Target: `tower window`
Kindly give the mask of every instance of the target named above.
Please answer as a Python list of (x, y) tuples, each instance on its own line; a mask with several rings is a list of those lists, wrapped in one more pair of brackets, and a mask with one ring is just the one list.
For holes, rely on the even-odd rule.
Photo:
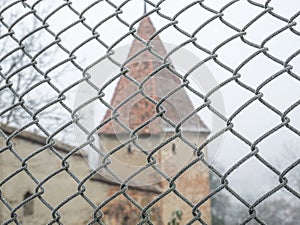
[[(33, 215), (34, 211), (34, 204), (33, 199), (31, 200), (25, 204), (24, 204), (23, 208), (23, 212), (24, 216), (28, 216)], [(32, 196), (32, 193), (28, 192), (27, 191), (24, 195), (23, 201), (24, 200), (25, 200)]]
[(131, 154), (132, 150), (131, 144), (129, 144), (127, 150), (129, 154), (130, 152)]
[(176, 147), (175, 143), (172, 143), (172, 151), (175, 155), (176, 151)]

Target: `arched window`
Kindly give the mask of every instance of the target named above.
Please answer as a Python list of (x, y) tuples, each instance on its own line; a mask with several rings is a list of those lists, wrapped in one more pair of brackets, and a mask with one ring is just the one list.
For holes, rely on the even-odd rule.
[[(25, 204), (24, 204), (23, 208), (23, 212), (24, 216), (28, 216), (33, 215), (34, 211), (34, 204), (33, 199), (31, 200)], [(32, 192), (31, 194), (29, 191), (25, 193), (23, 199), (23, 200), (27, 199), (32, 196)]]

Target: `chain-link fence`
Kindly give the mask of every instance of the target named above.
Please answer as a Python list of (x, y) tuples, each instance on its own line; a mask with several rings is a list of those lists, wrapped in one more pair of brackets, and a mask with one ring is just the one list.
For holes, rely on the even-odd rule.
[[(279, 150), (277, 139), (289, 137), (299, 140), (298, 112), (299, 104), (298, 44), (300, 33), (297, 23), (300, 13), (299, 2), (284, 2), (282, 10), (276, 1), (182, 1), (165, 0), (157, 1), (116, 1), (112, 0), (74, 1), (9, 0), (1, 2), (0, 15), (0, 113), (1, 117), (0, 136), (0, 224), (168, 224), (300, 224), (299, 151)], [(249, 186), (252, 199), (238, 188), (244, 185)], [(272, 160), (272, 155), (284, 152), (288, 159), (285, 164), (284, 154)], [(253, 113), (245, 114), (247, 110), (258, 104)], [(237, 179), (244, 178), (239, 182), (230, 179), (238, 173)], [(239, 144), (225, 140), (228, 135)], [(269, 182), (269, 186), (263, 190), (258, 188)], [(219, 166), (218, 161), (223, 161), (228, 166)], [(262, 176), (255, 187), (255, 177)], [(256, 135), (251, 134), (256, 130), (264, 130)], [(237, 103), (228, 108), (226, 102)], [(275, 92), (275, 101), (268, 95)], [(275, 122), (268, 122), (272, 116)], [(279, 85), (271, 86), (278, 81)]]

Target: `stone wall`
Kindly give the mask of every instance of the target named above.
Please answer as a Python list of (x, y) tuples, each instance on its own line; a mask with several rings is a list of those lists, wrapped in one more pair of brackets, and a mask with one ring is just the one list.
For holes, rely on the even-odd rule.
[[(210, 190), (208, 169), (199, 162), (189, 169), (175, 181), (176, 189), (178, 191), (194, 204), (197, 204), (202, 198), (208, 194)], [(196, 157), (190, 147), (178, 139), (176, 139), (161, 148), (154, 156), (157, 160), (157, 165), (167, 174), (172, 177), (182, 168), (184, 167)], [(119, 174), (121, 174), (123, 179), (134, 172), (139, 168), (147, 163), (147, 157), (137, 147), (126, 145), (113, 154), (113, 161), (110, 167)], [(153, 206), (159, 208), (161, 219), (165, 225), (169, 222), (174, 211), (179, 210), (183, 212), (182, 223), (183, 225), (193, 218), (191, 207), (173, 193), (170, 193)], [(163, 182), (163, 178), (158, 175), (153, 169), (149, 169), (137, 176), (138, 181), (142, 180), (143, 184), (156, 189), (161, 193), (147, 195), (141, 192), (134, 192), (133, 197), (138, 203), (144, 202), (143, 206), (146, 205), (163, 192), (169, 189), (169, 182)], [(150, 137), (145, 137), (137, 143), (145, 149), (149, 151), (153, 149), (165, 140), (171, 137), (174, 133), (166, 133), (162, 136), (153, 135)], [(102, 149), (107, 152), (111, 151), (129, 138), (125, 136), (119, 135), (116, 137), (112, 135), (101, 135)], [(206, 140), (206, 135), (202, 134), (189, 133), (185, 133), (184, 136), (198, 146)], [(210, 224), (211, 219), (210, 202), (209, 200), (199, 207), (202, 213), (202, 218)], [(114, 188), (110, 188), (112, 194), (120, 190)], [(139, 185), (133, 181), (133, 185)], [(206, 149), (203, 151), (206, 153)]]
[[(58, 207), (61, 202), (77, 192), (78, 185), (62, 168), (62, 160), (48, 149), (44, 150), (30, 158), (29, 155), (40, 150), (42, 145), (23, 137), (19, 138), (12, 138), (13, 148), (22, 160), (26, 160), (27, 168), (33, 176), (37, 179), (39, 183), (43, 183), (44, 194), (41, 188), (37, 188), (38, 185), (33, 182), (22, 168), (22, 162), (8, 149), (0, 153), (0, 182), (7, 177), (19, 170), (21, 171), (12, 177), (0, 187), (2, 195), (5, 199), (12, 207), (16, 207), (23, 201), (25, 196), (30, 194), (41, 193), (40, 196), (45, 200), (54, 208)], [(80, 225), (87, 224), (93, 214), (93, 210), (81, 196), (77, 196), (60, 208), (57, 209), (61, 216), (61, 220), (64, 224), (73, 225)], [(28, 214), (28, 204), (17, 209), (18, 220), (24, 225), (37, 225), (47, 224), (53, 219), (51, 215), (52, 213), (37, 197), (33, 201), (33, 205), (29, 206), (33, 208), (33, 215)], [(108, 184), (92, 181), (88, 181), (85, 185), (86, 189), (85, 194), (95, 203), (99, 203), (107, 197), (109, 188)], [(84, 158), (80, 154), (75, 156), (70, 157), (67, 161), (70, 165), (70, 169), (80, 180), (89, 174), (89, 168)], [(0, 200), (0, 224), (10, 219), (10, 213)], [(0, 149), (6, 146), (4, 138), (0, 136)], [(54, 177), (47, 179), (49, 175), (57, 173)], [(64, 157), (65, 153), (60, 150), (59, 154)]]
[[(193, 204), (197, 204), (202, 198), (208, 194), (210, 190), (209, 173), (208, 169), (202, 163), (198, 162), (191, 167), (187, 165), (197, 158), (190, 146), (180, 140), (175, 143), (175, 152), (172, 148), (172, 143), (165, 146), (163, 150), (164, 156), (168, 158), (168, 162), (163, 165), (164, 170), (168, 172), (171, 178), (183, 168), (188, 167), (189, 168), (174, 181), (174, 186), (176, 186), (176, 190)], [(175, 194), (171, 193), (163, 198), (163, 213), (164, 221), (170, 221), (171, 214), (178, 210), (182, 212), (182, 224), (186, 224), (195, 216), (193, 216), (191, 207)], [(209, 224), (211, 224), (211, 210), (210, 199), (199, 208), (202, 214), (202, 218)], [(184, 132), (184, 137), (198, 146), (206, 140), (206, 136), (193, 133)], [(169, 182), (162, 182), (162, 189), (166, 190), (170, 186)], [(204, 148), (205, 155), (207, 156), (207, 152)]]
[[(49, 149), (41, 149), (44, 139), (27, 133), (12, 139), (13, 147), (19, 159), (8, 148), (0, 153), (0, 182), (10, 175), (16, 173), (0, 187), (3, 196), (16, 211), (19, 220), (24, 225), (47, 224), (52, 220), (52, 212), (36, 196), (32, 205), (28, 204), (18, 207), (25, 198), (36, 193), (60, 213), (62, 223), (69, 225), (80, 225), (87, 224), (93, 220), (94, 209), (79, 195), (60, 207), (60, 203), (77, 192), (78, 185), (67, 173), (63, 168), (62, 160)], [(188, 199), (195, 204), (205, 195), (209, 192), (209, 179), (208, 172), (200, 163), (191, 168), (175, 181), (176, 189)], [(101, 209), (104, 214), (103, 222), (108, 225), (120, 225), (125, 224), (132, 225), (139, 220), (140, 210), (121, 194)], [(172, 177), (178, 170), (178, 166), (183, 167), (195, 157), (187, 145), (177, 141), (164, 146), (160, 153), (155, 155), (158, 160), (158, 166)], [(148, 182), (157, 180), (160, 176), (150, 171), (139, 176), (144, 181), (143, 185), (133, 184), (126, 192), (132, 199), (144, 207), (169, 188), (169, 182)], [(166, 225), (175, 209), (183, 212), (183, 225), (192, 218), (191, 208), (171, 192), (150, 209), (151, 218), (156, 225)], [(120, 191), (120, 186), (99, 175), (99, 179), (88, 180), (84, 185), (86, 189), (85, 193), (97, 206), (114, 194)], [(132, 146), (129, 153), (127, 145), (113, 157), (120, 160), (122, 166), (118, 163), (111, 167), (117, 171), (123, 171), (124, 177), (133, 172), (140, 166), (147, 162), (146, 157), (141, 157), (140, 153)], [(75, 174), (81, 180), (90, 173), (89, 167), (82, 154), (76, 154), (67, 159), (70, 166), (68, 170)], [(119, 142), (113, 137), (102, 137), (101, 142), (111, 151)], [(10, 213), (0, 201), (0, 224), (10, 219)], [(204, 219), (210, 224), (210, 201), (200, 207)], [(162, 137), (152, 137), (151, 141), (144, 139), (141, 144), (150, 149), (160, 141)], [(58, 145), (58, 153), (62, 159), (71, 148), (69, 146)], [(193, 137), (197, 146), (205, 140), (205, 136)], [(26, 173), (26, 168), (37, 179), (38, 184), (33, 182)], [(0, 150), (6, 146), (5, 139), (0, 136)], [(173, 134), (167, 134), (163, 138), (164, 140)], [(134, 161), (136, 167), (129, 164)], [(42, 184), (43, 189), (37, 187)]]

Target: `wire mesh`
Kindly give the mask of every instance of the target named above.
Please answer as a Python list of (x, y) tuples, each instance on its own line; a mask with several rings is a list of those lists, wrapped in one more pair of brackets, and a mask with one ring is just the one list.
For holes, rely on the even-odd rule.
[[(295, 158), (291, 164), (280, 170), (261, 155), (259, 146), (261, 142), (285, 127), (299, 138), (300, 130), (292, 124), (289, 115), (300, 105), (300, 99), (293, 103), (283, 110), (279, 109), (264, 98), (263, 88), (286, 72), (295, 82), (300, 82), (300, 77), (294, 70), (294, 61), (300, 53), (298, 48), (284, 60), (272, 54), (267, 44), (284, 32), (299, 38), (300, 33), (296, 27), (300, 11), (288, 18), (277, 13), (270, 0), (263, 3), (250, 0), (246, 1), (249, 7), (255, 7), (258, 11), (257, 15), (240, 28), (226, 19), (227, 11), (240, 2), (239, 0), (229, 1), (219, 9), (215, 9), (208, 5), (210, 1), (194, 1), (188, 4), (182, 2), (179, 10), (173, 16), (163, 13), (162, 6), (169, 0), (155, 1), (145, 0), (145, 13), (130, 23), (121, 18), (130, 0), (117, 3), (109, 0), (92, 1), (83, 9), (77, 9), (72, 0), (59, 1), (53, 11), (38, 8), (42, 1), (11, 0), (6, 2), (0, 10), (0, 19), (1, 29), (0, 40), (9, 40), (12, 44), (3, 45), (1, 54), (0, 89), (2, 93), (0, 113), (2, 122), (16, 127), (10, 130), (3, 124), (0, 129), (4, 141), (0, 150), (1, 169), (5, 176), (0, 176), (0, 220), (1, 224), (27, 224), (22, 217), (21, 209), (37, 200), (47, 209), (50, 216), (48, 224), (73, 224), (69, 221), (64, 221), (64, 213), (60, 210), (68, 205), (75, 204), (74, 200), (81, 199), (89, 210), (90, 216), (84, 224), (105, 224), (104, 207), (122, 195), (132, 206), (131, 211), (136, 211), (139, 217), (138, 224), (160, 224), (152, 214), (153, 209), (171, 192), (189, 207), (193, 217), (185, 224), (211, 224), (203, 219), (200, 207), (224, 190), (244, 207), (248, 210), (248, 215), (238, 224), (266, 224), (262, 214), (257, 214), (257, 208), (278, 192), (284, 189), (296, 199), (299, 205), (300, 191), (293, 186), (287, 176), (292, 171), (299, 167), (300, 159)], [(106, 88), (119, 78), (126, 77), (134, 86), (143, 87), (144, 83), (138, 81), (127, 75), (129, 69), (125, 66), (127, 62), (119, 62), (113, 58), (114, 47), (130, 36), (143, 45), (142, 51), (147, 51), (160, 62), (161, 68), (165, 68), (181, 80), (181, 84), (161, 99), (158, 100), (148, 95), (140, 88), (136, 94), (141, 94), (158, 108), (155, 117), (143, 123), (134, 130), (119, 120), (118, 110), (135, 96), (129, 96), (117, 107), (112, 106), (104, 97), (104, 87), (100, 87), (94, 83), (88, 71), (97, 63), (107, 59), (120, 70), (119, 74), (105, 84)], [(189, 84), (189, 75), (182, 76), (168, 63), (169, 56), (189, 44), (207, 56), (198, 63), (195, 69), (208, 63), (213, 63), (232, 75), (214, 87), (206, 95), (195, 89)], [(228, 178), (242, 165), (253, 158), (270, 171), (278, 180), (277, 185), (251, 203), (233, 188)], [(249, 152), (224, 172), (219, 171), (205, 156), (204, 148), (228, 132), (249, 147)], [(257, 101), (275, 114), (282, 121), (254, 140), (250, 140), (236, 129), (234, 119)], [(189, 199), (176, 188), (176, 180), (200, 161), (208, 171), (218, 177), (220, 184), (195, 203)], [(153, 39), (172, 28), (186, 40), (166, 56), (162, 56), (151, 47), (151, 40), (145, 40), (137, 34), (136, 25), (145, 18), (154, 15), (168, 22), (154, 34)], [(196, 152), (196, 158), (180, 169), (172, 178), (160, 168), (154, 154), (177, 137)], [(182, 135), (181, 126), (190, 118), (203, 109), (207, 109), (226, 124), (223, 129), (219, 130), (198, 146)], [(150, 167), (168, 183), (168, 187), (146, 204), (142, 204), (136, 200), (128, 190), (132, 179)], [(172, 94), (177, 92), (181, 89), (186, 89), (202, 99), (203, 103), (197, 110), (193, 111), (179, 123), (172, 122), (161, 108), (162, 103), (168, 100)], [(123, 147), (130, 143), (147, 156), (147, 162), (135, 173), (124, 179), (110, 167), (111, 157)], [(251, 98), (238, 107), (231, 115), (226, 116), (215, 107), (210, 96), (233, 83), (251, 94)], [(156, 148), (149, 152), (137, 143), (138, 131), (152, 123), (158, 117), (171, 126), (175, 133), (173, 137), (169, 138)], [(257, 86), (252, 86), (242, 81), (242, 69), (258, 56), (263, 56), (281, 68)], [(119, 146), (106, 152), (96, 144), (94, 136), (109, 121), (113, 121), (130, 133), (130, 138)], [(103, 171), (120, 184), (104, 201), (97, 202), (87, 194), (89, 187), (88, 183), (99, 171)], [(233, 34), (211, 49), (205, 47), (196, 39), (197, 34), (216, 20), (222, 26), (228, 28)], [(250, 47), (255, 51), (233, 68), (218, 56), (218, 52), (235, 40), (240, 40), (244, 46)], [(80, 110), (96, 100), (112, 112), (112, 116), (91, 128), (82, 123), (79, 114)], [(71, 158), (80, 154), (80, 150), (87, 147), (96, 152), (102, 159), (100, 165), (82, 176), (72, 170), (73, 162)], [(59, 204), (52, 204), (50, 199), (43, 197), (49, 192), (56, 192), (44, 187), (62, 173), (66, 175), (75, 188), (71, 195), (63, 199), (59, 199)], [(35, 191), (18, 202), (11, 202), (6, 196), (8, 183), (21, 175), (35, 184)], [(247, 39), (247, 32), (258, 21), (267, 16), (281, 22), (282, 26), (263, 38), (261, 42), (257, 43)], [(49, 172), (46, 177), (40, 177), (32, 172), (30, 165), (32, 159), (43, 153), (47, 148), (60, 164), (60, 168)], [(187, 11), (194, 8), (208, 12), (213, 15), (203, 23), (193, 22), (196, 27), (192, 32), (184, 30), (177, 19)], [(34, 141), (33, 134), (23, 132), (34, 126), (36, 131), (45, 138), (38, 136), (41, 147), (27, 155), (16, 149), (15, 138), (26, 135)], [(119, 35), (119, 39), (113, 43), (107, 43), (102, 38), (103, 34), (96, 30), (113, 18), (127, 28), (126, 32)], [(91, 42), (94, 42), (106, 51), (96, 63), (86, 65), (80, 58), (80, 51)], [(94, 90), (95, 95), (75, 108), (68, 104), (69, 93), (74, 94), (73, 89), (83, 84)], [(64, 136), (73, 125), (87, 137), (85, 141), (74, 147), (68, 146), (56, 141), (59, 134)], [(65, 65), (71, 65), (81, 75), (80, 79), (73, 80), (61, 89), (52, 75), (53, 71), (62, 69), (60, 76), (64, 76)], [(78, 25), (90, 35), (75, 46), (67, 47), (61, 36)], [(59, 31), (54, 31), (48, 21), (62, 10), (66, 10), (73, 15), (72, 20)], [(95, 24), (90, 24), (85, 15), (103, 2), (113, 10)], [(46, 86), (53, 95), (38, 99), (38, 104), (26, 96), (41, 86)], [(25, 42), (33, 37), (33, 43), (38, 42), (35, 35), (41, 31), (47, 33), (51, 42), (33, 46), (37, 49), (32, 50), (32, 46)], [(42, 54), (55, 55), (58, 48), (66, 57), (53, 65), (48, 61), (44, 62), (40, 60)], [(7, 151), (18, 162), (8, 171), (1, 167), (4, 163)], [(27, 17), (33, 18), (35, 25), (20, 36), (20, 26)], [(29, 81), (23, 90), (16, 86), (16, 82), (28, 81), (25, 74), (31, 78), (35, 77), (35, 83)], [(15, 7), (22, 7), (22, 13), (14, 14)], [(36, 224), (44, 224), (39, 221), (39, 215), (34, 215)], [(58, 113), (53, 115), (52, 107), (58, 107)], [(160, 71), (158, 70), (148, 75), (147, 80)], [(19, 189), (12, 185), (11, 189), (17, 193)], [(48, 119), (48, 123), (42, 123), (43, 116)], [(124, 224), (134, 224), (127, 218)], [(49, 165), (45, 164), (40, 168), (46, 170)], [(117, 218), (121, 215), (111, 213)], [(65, 154), (60, 150), (68, 149)], [(138, 52), (131, 60), (139, 56)], [(60, 121), (61, 117), (67, 119)], [(25, 21), (26, 26), (31, 26)], [(15, 60), (9, 61), (14, 56)], [(34, 96), (34, 100), (40, 97)], [(261, 70), (257, 67), (256, 72)]]

